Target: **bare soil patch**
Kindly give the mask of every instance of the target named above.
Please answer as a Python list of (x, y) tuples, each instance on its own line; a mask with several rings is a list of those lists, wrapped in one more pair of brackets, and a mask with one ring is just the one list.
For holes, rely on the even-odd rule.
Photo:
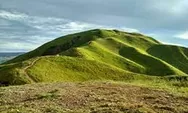
[(171, 113), (188, 112), (188, 97), (183, 97), (171, 94), (169, 92), (148, 88), (117, 83), (101, 82), (89, 82), (85, 83), (61, 83), (39, 84), (35, 84), (19, 86), (3, 87), (0, 88), (0, 111), (3, 113), (10, 112), (15, 113), (13, 112), (20, 113), (40, 113), (47, 112), (51, 113), (66, 112), (74, 112), (104, 113), (137, 113), (148, 112), (152, 113), (159, 112)]

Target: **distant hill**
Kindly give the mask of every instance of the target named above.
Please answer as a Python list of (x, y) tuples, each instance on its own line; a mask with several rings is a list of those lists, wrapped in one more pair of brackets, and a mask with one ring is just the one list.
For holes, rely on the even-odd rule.
[(167, 45), (165, 45), (154, 39), (145, 35), (137, 33), (132, 33), (124, 32), (116, 30), (108, 30), (97, 29), (83, 32), (69, 35), (58, 38), (52, 41), (47, 43), (36, 49), (28, 53), (19, 56), (7, 62), (0, 66), (0, 80), (2, 84), (20, 84), (40, 82), (68, 81), (75, 81), (98, 80), (108, 80), (127, 81), (135, 79), (150, 79), (151, 76), (158, 77), (171, 76), (169, 75), (180, 76), (187, 76), (188, 72), (188, 49), (183, 47)]
[(0, 52), (0, 63), (2, 63), (6, 61), (10, 60), (19, 55), (23, 54), (25, 53), (20, 52), (16, 53), (12, 53), (8, 52), (7, 53), (3, 52)]

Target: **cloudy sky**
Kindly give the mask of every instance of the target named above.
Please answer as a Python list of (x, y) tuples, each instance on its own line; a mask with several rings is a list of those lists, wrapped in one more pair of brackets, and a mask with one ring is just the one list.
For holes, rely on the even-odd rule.
[(166, 44), (174, 44), (188, 47), (188, 0), (91, 0), (25, 0), (0, 0), (0, 52), (5, 52), (28, 51), (34, 49), (42, 44), (60, 36), (80, 31), (97, 28), (114, 28), (126, 31), (133, 32), (138, 32), (146, 34), (155, 38)]

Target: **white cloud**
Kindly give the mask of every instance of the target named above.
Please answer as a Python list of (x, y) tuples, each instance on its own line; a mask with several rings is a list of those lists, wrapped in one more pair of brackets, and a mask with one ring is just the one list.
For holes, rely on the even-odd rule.
[(128, 32), (133, 32), (140, 33), (140, 31), (136, 29), (131, 28), (127, 28), (123, 27), (124, 28), (119, 28), (122, 30)]
[(174, 43), (164, 42), (163, 43), (163, 44), (170, 45), (180, 46), (185, 47), (185, 45), (181, 44)]
[[(84, 22), (73, 21), (66, 19), (62, 18), (50, 17), (32, 16), (22, 13), (14, 12), (10, 12), (2, 10), (0, 10), (0, 19), (2, 18), (6, 20), (9, 20), (10, 24), (7, 23), (5, 32), (2, 32), (4, 29), (3, 27), (0, 28), (0, 51), (7, 51), (5, 50), (12, 51), (16, 51), (14, 50), (21, 51), (29, 51), (55, 38), (65, 35), (77, 32), (79, 32), (87, 30), (100, 28), (105, 29), (117, 29), (122, 30), (128, 32), (140, 32), (139, 30), (130, 28), (123, 27), (117, 28), (109, 26), (98, 25), (96, 24), (92, 24)], [(15, 23), (13, 22), (18, 21), (16, 25), (11, 25), (11, 23)], [(20, 31), (19, 28), (21, 26), (23, 27)]]
[(185, 32), (174, 36), (181, 39), (187, 39), (188, 41), (188, 31)]
[(4, 52), (8, 51), (12, 52), (15, 51), (19, 52), (17, 51), (27, 51), (31, 49), (31, 48), (35, 48), (37, 46), (31, 43), (16, 42), (9, 42), (5, 41), (3, 45), (2, 43), (0, 47), (0, 52)]
[(8, 51), (12, 52), (16, 51), (15, 52), (25, 51), (29, 51), (36, 48), (41, 45), (53, 39), (51, 37), (47, 37), (36, 35), (34, 36), (27, 36), (27, 38), (23, 39), (25, 38), (20, 38), (20, 36), (9, 36), (9, 39), (4, 38), (0, 38), (0, 52), (4, 52)]
[(27, 16), (27, 15), (21, 13), (15, 12), (10, 12), (2, 10), (0, 10), (0, 18), (2, 18), (10, 20), (21, 20), (28, 17)]

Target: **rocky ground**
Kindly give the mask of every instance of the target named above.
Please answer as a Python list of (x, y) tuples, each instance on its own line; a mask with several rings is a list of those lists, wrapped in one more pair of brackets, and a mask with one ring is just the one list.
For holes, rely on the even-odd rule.
[(101, 82), (88, 82), (84, 83), (61, 83), (39, 84), (33, 84), (20, 86), (0, 87), (0, 111), (3, 113), (41, 113), (45, 112), (54, 113), (70, 112), (74, 113), (76, 112), (104, 113), (108, 112), (109, 113), (129, 113), (151, 112), (149, 113), (162, 112), (172, 113), (176, 112), (179, 113), (188, 112), (188, 97), (178, 96), (170, 93), (166, 91), (159, 90), (143, 87), (119, 83)]

